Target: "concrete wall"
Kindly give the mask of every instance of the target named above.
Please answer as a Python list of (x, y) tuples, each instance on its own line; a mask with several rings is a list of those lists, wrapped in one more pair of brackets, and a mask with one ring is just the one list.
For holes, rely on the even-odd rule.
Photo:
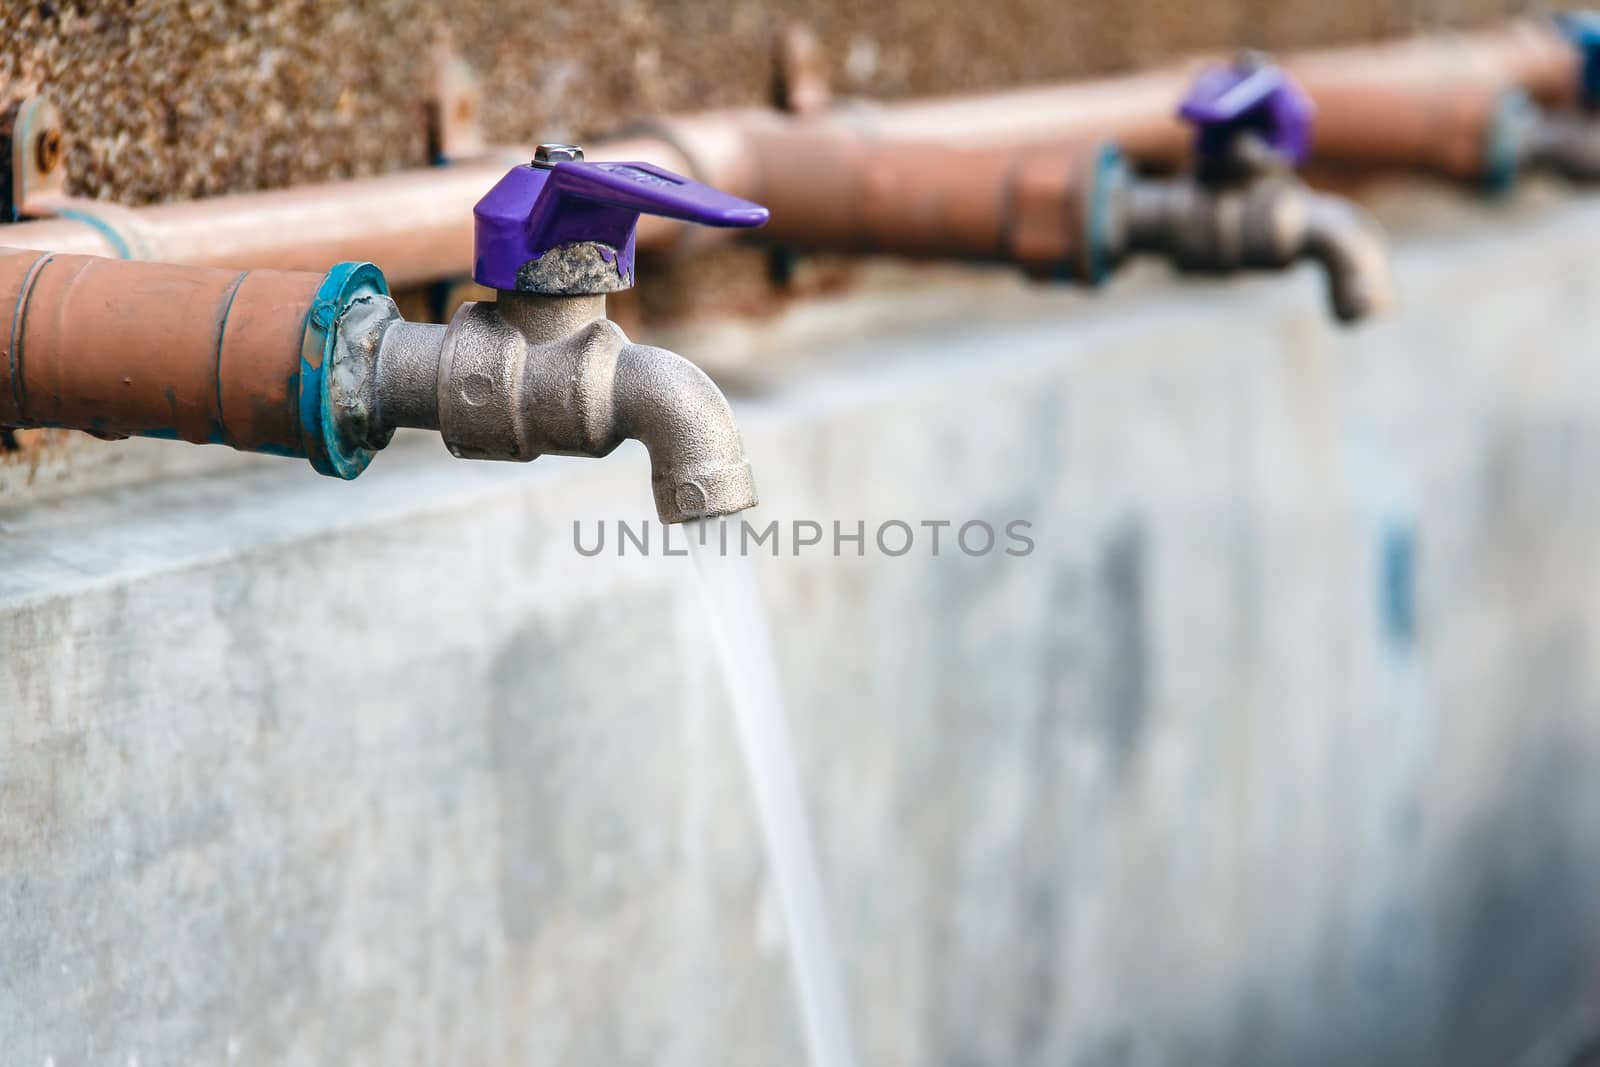
[[(1591, 270), (1600, 206), (1582, 201), (1406, 239), (1397, 252), (1405, 305), (1390, 321), (1348, 334), (1326, 326), (1312, 275), (1213, 288), (1136, 275), (1099, 300), (980, 275), (918, 299), (914, 313), (866, 332), (858, 296), (805, 330), (791, 321), (722, 339), (800, 367), (739, 404), (770, 518), (838, 520), (1028, 518), (1038, 546), (1032, 555), (791, 556), (759, 560), (865, 1062), (872, 1065), (1510, 1064), (1583, 1015), (1600, 991), (1600, 506), (1590, 484), (1600, 453), (1599, 303)], [(346, 485), (277, 459), (0, 510), (0, 1058), (15, 1064), (794, 1064), (800, 1055), (775, 907), (687, 559), (577, 555), (571, 523), (644, 516), (649, 503), (643, 452), (522, 467), (458, 463), (419, 439)]]

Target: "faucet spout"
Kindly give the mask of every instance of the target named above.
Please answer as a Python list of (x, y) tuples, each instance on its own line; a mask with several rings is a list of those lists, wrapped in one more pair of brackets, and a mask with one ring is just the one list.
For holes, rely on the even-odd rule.
[(1325, 273), (1330, 304), (1340, 321), (1355, 322), (1387, 309), (1393, 303), (1393, 291), (1386, 246), (1379, 226), (1364, 209), (1345, 199), (1309, 191), (1304, 198), (1305, 205), (1300, 242), (1301, 255), (1319, 261)]
[(629, 438), (643, 442), (651, 458), (653, 491), (658, 514), (665, 524), (736, 513), (758, 503), (754, 481), (730, 407), (718, 387), (692, 362), (664, 349), (632, 343), (617, 325), (605, 318), (603, 295), (554, 296), (505, 290), (496, 301), (463, 305), (448, 327), (418, 326), (392, 317), (376, 350), (376, 372), (358, 377), (374, 383), (379, 434), (400, 426), (436, 427), (452, 453), (463, 458), (529, 461), (543, 454), (604, 457)]
[(654, 497), (661, 522), (671, 523), (730, 514), (753, 507), (758, 501), (754, 480), (727, 400), (708, 376), (692, 362), (665, 349), (629, 343), (617, 353), (610, 404), (617, 434), (643, 442), (651, 458)]

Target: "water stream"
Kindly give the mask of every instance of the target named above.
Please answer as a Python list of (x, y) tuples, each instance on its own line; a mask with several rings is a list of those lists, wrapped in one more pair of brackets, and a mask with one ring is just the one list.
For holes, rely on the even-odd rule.
[(724, 528), (724, 520), (701, 520), (684, 528), (698, 575), (702, 603), (733, 710), (737, 735), (748, 775), (782, 914), (810, 1067), (855, 1067), (856, 1060), (840, 973), (824, 909), (811, 834), (792, 743), (782, 701), (773, 650), (752, 560), (737, 551), (737, 525)]

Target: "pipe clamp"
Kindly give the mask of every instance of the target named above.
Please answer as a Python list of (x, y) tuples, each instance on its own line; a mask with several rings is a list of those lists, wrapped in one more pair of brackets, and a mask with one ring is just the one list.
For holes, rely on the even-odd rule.
[(334, 357), (340, 320), (348, 308), (357, 300), (377, 296), (388, 297), (388, 286), (377, 266), (364, 262), (339, 263), (328, 272), (307, 315), (301, 351), (298, 390), (301, 436), (305, 454), (318, 473), (351, 480), (364, 471), (375, 451), (350, 445), (341, 433), (330, 396), (330, 371)]

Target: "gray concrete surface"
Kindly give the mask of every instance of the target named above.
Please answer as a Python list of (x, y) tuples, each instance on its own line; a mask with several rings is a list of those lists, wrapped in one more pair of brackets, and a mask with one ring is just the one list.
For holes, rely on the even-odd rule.
[[(1404, 242), (1397, 264), (1405, 305), (1391, 322), (1345, 334), (1324, 325), (1313, 275), (1215, 288), (1136, 278), (1100, 300), (984, 279), (858, 337), (754, 328), (742, 340), (781, 361), (800, 342), (820, 348), (739, 406), (770, 518), (837, 520), (1023, 518), (1033, 522), (1033, 555), (790, 556), (760, 561), (865, 1064), (875, 1065), (1533, 1064), (1556, 1061), (1600, 992), (1600, 506), (1591, 487), (1600, 454), (1599, 310), (1593, 268), (1600, 204), (1571, 203)], [(797, 1064), (800, 1054), (774, 904), (685, 559), (577, 555), (571, 525), (650, 513), (643, 452), (519, 467), (459, 464), (418, 440), (346, 486), (274, 460), (0, 509), (0, 1022), (5, 1064)]]

